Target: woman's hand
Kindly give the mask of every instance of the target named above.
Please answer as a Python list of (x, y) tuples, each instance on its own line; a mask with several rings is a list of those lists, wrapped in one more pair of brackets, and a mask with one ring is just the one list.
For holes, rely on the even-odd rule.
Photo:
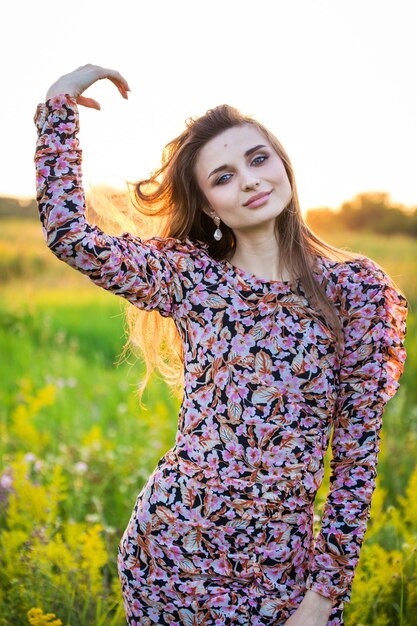
[(118, 71), (90, 64), (79, 67), (75, 70), (62, 76), (53, 83), (47, 92), (45, 100), (59, 94), (66, 93), (76, 98), (77, 104), (100, 110), (100, 104), (94, 99), (85, 97), (81, 95), (87, 88), (97, 81), (106, 78), (112, 81), (118, 88), (122, 96), (127, 99), (128, 97), (127, 91), (131, 91), (127, 82)]
[(333, 604), (331, 600), (315, 592), (308, 590), (305, 595), (302, 601), (296, 610), (285, 623), (285, 626), (327, 626), (328, 621), (332, 608)]

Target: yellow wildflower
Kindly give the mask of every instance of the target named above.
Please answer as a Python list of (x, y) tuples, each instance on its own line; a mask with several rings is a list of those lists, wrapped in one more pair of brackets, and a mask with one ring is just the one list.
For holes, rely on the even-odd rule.
[(57, 619), (55, 613), (50, 613), (44, 614), (41, 608), (31, 608), (28, 612), (27, 616), (30, 626), (62, 626), (62, 621), (59, 619)]

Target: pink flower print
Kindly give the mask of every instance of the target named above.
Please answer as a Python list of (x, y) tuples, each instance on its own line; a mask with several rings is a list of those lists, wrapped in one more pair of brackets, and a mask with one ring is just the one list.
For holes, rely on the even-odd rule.
[(300, 425), (302, 426), (303, 430), (308, 430), (313, 427), (317, 427), (317, 418), (316, 418), (312, 415), (306, 415), (300, 418)]
[[(149, 608), (147, 612), (147, 613), (151, 620), (154, 620), (155, 623), (158, 623), (160, 615), (160, 610), (155, 609), (153, 608)], [(156, 594), (158, 593), (158, 590), (156, 588), (155, 592)], [(158, 595), (155, 596), (157, 597), (155, 598), (156, 600), (158, 599)]]
[(214, 382), (217, 388), (224, 389), (227, 382), (229, 378), (229, 373), (228, 369), (225, 367), (216, 372), (214, 376)]
[(325, 568), (329, 568), (332, 569), (334, 565), (332, 558), (329, 555), (325, 554), (320, 554), (316, 556), (317, 563)]
[(301, 533), (307, 535), (311, 534), (311, 518), (308, 516), (303, 516), (298, 523), (298, 527)]
[(274, 368), (274, 371), (278, 372), (281, 378), (285, 377), (289, 371), (289, 365), (288, 363), (284, 361), (279, 361)]
[(209, 507), (210, 511), (214, 512), (218, 510), (222, 507), (223, 503), (223, 500), (218, 496), (213, 493), (209, 493), (206, 498), (207, 506)]
[(268, 315), (274, 310), (276, 306), (274, 303), (261, 301), (259, 304), (258, 309), (259, 313), (263, 316), (267, 316)]
[(355, 486), (355, 494), (357, 494), (357, 497), (363, 500), (365, 500), (367, 497), (369, 493), (369, 490), (364, 487)]
[(368, 474), (364, 467), (360, 467), (358, 466), (353, 469), (351, 473), (352, 473), (356, 480), (361, 480), (366, 481), (368, 478)]
[(245, 423), (240, 423), (242, 424), (237, 425), (235, 432), (237, 437), (243, 436), (247, 436), (247, 427)]
[(206, 324), (202, 330), (201, 337), (201, 343), (211, 347), (213, 344), (213, 330), (208, 318), (206, 318)]
[[(224, 606), (228, 606), (229, 602), (229, 598), (228, 594), (221, 594), (214, 596), (214, 597), (210, 602), (210, 606), (214, 607), (215, 608), (220, 608)], [(215, 624), (224, 624), (224, 620), (220, 620), (222, 621), (216, 619)]]
[(194, 462), (198, 464), (203, 465), (205, 462), (205, 452), (200, 445), (200, 449), (196, 448), (194, 448), (192, 457)]
[(357, 502), (351, 501), (345, 503), (345, 506), (344, 511), (347, 518), (348, 519), (353, 521), (361, 512), (361, 504)]
[(360, 439), (364, 432), (364, 426), (362, 425), (351, 425), (349, 428), (349, 434), (352, 438), (352, 439), (356, 441)]
[(56, 227), (61, 225), (68, 221), (72, 215), (70, 211), (66, 208), (61, 206), (56, 206), (51, 209), (49, 216), (49, 220), (54, 222)]
[(243, 468), (242, 464), (238, 462), (234, 459), (228, 466), (225, 470), (225, 476), (233, 478), (235, 478), (239, 477), (240, 473), (242, 472)]
[(65, 243), (61, 243), (55, 247), (55, 251), (57, 255), (61, 258), (66, 259), (72, 256), (73, 252), (73, 247), (68, 243), (63, 242)]
[(219, 460), (216, 452), (210, 452), (207, 457), (207, 464), (211, 470), (218, 470)]
[(43, 183), (43, 179), (50, 175), (50, 169), (49, 167), (45, 165), (46, 166), (41, 167), (37, 170), (36, 181), (39, 185)]
[(363, 372), (364, 376), (371, 378), (376, 378), (378, 375), (380, 371), (380, 364), (376, 362), (368, 362), (361, 368), (361, 372)]
[(256, 414), (256, 408), (252, 406), (247, 406), (249, 407), (245, 407), (245, 408), (242, 415), (243, 419), (249, 424), (253, 422), (250, 421), (253, 419)]
[(57, 124), (56, 128), (57, 132), (62, 133), (70, 134), (74, 133), (75, 127), (75, 126), (74, 122), (66, 121), (68, 122), (62, 122), (59, 124)]
[(256, 466), (259, 462), (261, 458), (261, 451), (257, 448), (249, 448), (247, 451), (246, 455), (250, 464), (254, 466)]
[(240, 320), (242, 324), (243, 327), (247, 327), (245, 328), (245, 332), (247, 332), (247, 330), (254, 327), (254, 322), (252, 318), (249, 315), (245, 316), (242, 315)]
[[(304, 361), (306, 365), (306, 369), (311, 373), (309, 374), (316, 374), (319, 370), (318, 365), (319, 359), (317, 353), (318, 352), (313, 352), (310, 354), (306, 353), (303, 355)], [(314, 332), (312, 336), (317, 336)]]
[(71, 189), (71, 201), (75, 204), (79, 206), (83, 205), (84, 201), (84, 193), (82, 188), (81, 188), (75, 187), (77, 188)]
[(68, 262), (71, 266), (72, 264), (76, 267), (82, 268), (84, 270), (92, 270), (96, 269), (97, 265), (96, 264), (97, 262), (95, 257), (82, 251), (78, 251), (74, 259)]
[[(328, 390), (328, 383), (327, 379), (323, 376), (320, 376), (315, 378), (314, 385), (315, 393), (319, 394), (325, 394)], [(307, 362), (307, 370), (311, 373), (315, 373), (317, 370), (316, 366), (310, 367)]]
[(59, 176), (68, 173), (69, 170), (68, 161), (65, 154), (64, 156), (57, 158), (55, 165), (55, 175)]
[(218, 438), (218, 436), (219, 428), (217, 424), (215, 424), (212, 418), (207, 418), (205, 422), (202, 426), (201, 428), (201, 432), (205, 437), (214, 438)]
[(204, 299), (207, 295), (206, 286), (202, 282), (202, 275), (196, 272), (195, 276), (196, 286), (192, 293), (189, 301), (193, 304), (199, 305)]
[(272, 450), (267, 450), (262, 453), (262, 465), (269, 469), (270, 468), (276, 463), (276, 456)]
[(97, 239), (97, 234), (92, 231), (89, 232), (87, 231), (84, 236), (83, 241), (83, 245), (87, 248), (93, 250), (96, 246), (98, 242)]
[(262, 549), (262, 558), (265, 559), (273, 559), (281, 558), (281, 555), (279, 546), (280, 545), (275, 542), (271, 541), (269, 544)]
[(248, 355), (251, 347), (255, 346), (255, 339), (250, 335), (239, 335), (232, 338), (231, 344), (233, 351), (237, 353), (239, 356), (243, 357)]
[(195, 583), (194, 583), (190, 581), (186, 581), (180, 585), (180, 591), (185, 594), (190, 596), (194, 595), (194, 591)]
[(213, 400), (214, 386), (208, 386), (200, 389), (195, 392), (194, 397), (201, 407), (205, 407), (210, 406)]
[(243, 449), (242, 445), (236, 442), (228, 442), (226, 445), (226, 450), (224, 450), (223, 454), (223, 458), (228, 461), (229, 461), (237, 457), (242, 457), (243, 453)]
[(198, 424), (202, 421), (203, 417), (201, 411), (198, 411), (194, 409), (189, 409), (189, 410), (186, 415), (185, 420), (185, 429), (187, 430), (191, 429), (195, 429)]
[(249, 394), (247, 387), (241, 386), (229, 385), (227, 388), (227, 395), (229, 399), (231, 402), (240, 403), (242, 398), (246, 398)]
[(236, 321), (241, 321), (242, 317), (242, 314), (238, 306), (235, 307), (229, 307), (228, 312), (228, 318), (229, 318), (231, 322)]
[(229, 346), (228, 342), (224, 339), (215, 342), (213, 342), (211, 350), (212, 350), (213, 356), (217, 358), (223, 356), (227, 351)]
[[(344, 490), (337, 492), (333, 494), (332, 500), (333, 500), (335, 504), (341, 504), (345, 502), (346, 497), (346, 493)], [(340, 487), (344, 488), (344, 478), (340, 479)]]
[(260, 382), (261, 385), (262, 383), (262, 386), (274, 386), (276, 382), (275, 378), (273, 374), (269, 374), (263, 373), (261, 378), (259, 375), (257, 377)]
[(224, 557), (222, 558), (213, 560), (213, 568), (216, 573), (223, 575), (230, 575), (232, 571), (231, 568), (230, 562)]
[(255, 425), (255, 433), (258, 439), (260, 440), (267, 436), (272, 434), (277, 428), (277, 425), (266, 423), (259, 423)]
[[(179, 519), (175, 521), (173, 528), (174, 532), (179, 535), (183, 535), (190, 530), (190, 528), (189, 523), (180, 519)], [(187, 515), (187, 511), (182, 506), (182, 513), (183, 515)]]
[(182, 510), (182, 503), (180, 502), (174, 502), (171, 506), (171, 508), (174, 514), (176, 515), (181, 514)]
[[(135, 612), (140, 612), (142, 604), (136, 599), (134, 599), (132, 603), (132, 607)], [(139, 626), (139, 622), (137, 622), (138, 626)]]
[(269, 337), (276, 338), (281, 337), (282, 333), (282, 326), (279, 325), (272, 317), (268, 317), (267, 319), (263, 321), (263, 325)]
[[(155, 566), (153, 571), (155, 579), (160, 579), (166, 581), (168, 580), (168, 576), (166, 571), (161, 568), (157, 566)], [(161, 554), (161, 558), (163, 555), (164, 554)]]
[(192, 307), (191, 306), (190, 302), (184, 299), (183, 299), (179, 305), (177, 305), (177, 310), (179, 319), (180, 318), (186, 318), (188, 317)]

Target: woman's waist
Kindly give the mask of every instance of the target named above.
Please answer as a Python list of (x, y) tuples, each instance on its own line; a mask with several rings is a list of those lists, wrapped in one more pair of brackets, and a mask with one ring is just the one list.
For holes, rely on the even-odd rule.
[(273, 503), (288, 501), (292, 497), (294, 509), (299, 505), (305, 506), (313, 503), (313, 499), (305, 493), (304, 484), (306, 469), (305, 463), (289, 463), (279, 466), (268, 468), (253, 466), (243, 462), (239, 465), (231, 464), (224, 460), (214, 463), (209, 459), (199, 459), (199, 462), (189, 456), (185, 450), (175, 445), (163, 455), (158, 464), (158, 469), (165, 468), (172, 472), (176, 472), (186, 480), (188, 484), (196, 487), (211, 488), (220, 493), (226, 491), (236, 497), (267, 500)]

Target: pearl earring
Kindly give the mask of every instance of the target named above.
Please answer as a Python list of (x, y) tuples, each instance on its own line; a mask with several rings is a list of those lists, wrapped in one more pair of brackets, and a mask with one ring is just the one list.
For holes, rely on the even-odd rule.
[(217, 216), (216, 215), (213, 219), (216, 224), (217, 227), (213, 235), (216, 240), (219, 241), (222, 237), (223, 236), (222, 232), (219, 227), (220, 222), (220, 218)]

